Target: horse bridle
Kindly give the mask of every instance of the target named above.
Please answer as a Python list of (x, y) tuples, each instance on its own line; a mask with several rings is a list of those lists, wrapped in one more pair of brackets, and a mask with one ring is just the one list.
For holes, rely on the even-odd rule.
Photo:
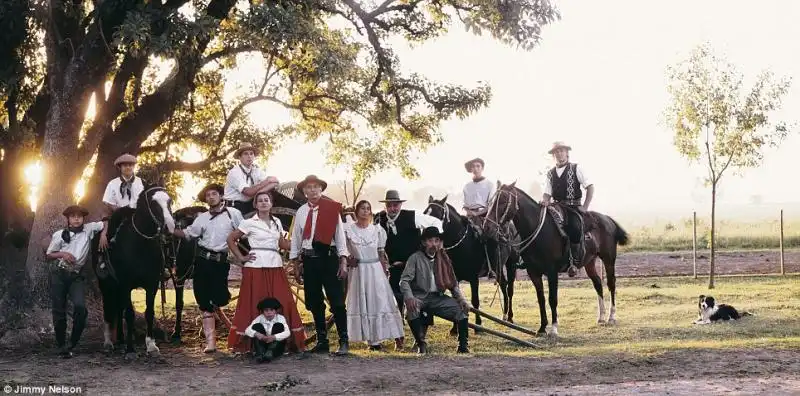
[[(519, 197), (517, 193), (513, 191), (506, 191), (501, 188), (496, 190), (490, 201), (488, 212), (484, 218), (484, 222), (483, 227), (485, 228), (487, 222), (494, 224), (497, 228), (498, 234), (502, 234), (502, 226), (513, 219), (518, 214), (519, 208)], [(542, 205), (540, 211), (538, 225), (535, 231), (529, 236), (525, 238), (518, 243), (511, 242), (510, 238), (506, 237), (508, 244), (519, 252), (524, 251), (533, 243), (540, 233), (546, 219), (546, 206)], [(500, 194), (507, 194), (509, 198), (501, 217), (496, 221), (489, 218), (492, 212), (497, 212), (498, 202), (498, 198)], [(514, 210), (513, 214), (509, 216), (509, 212), (511, 207), (511, 197), (514, 197)]]
[(152, 221), (157, 225), (156, 233), (151, 236), (146, 235), (139, 230), (136, 225), (136, 213), (135, 211), (132, 217), (132, 222), (133, 228), (137, 234), (146, 239), (153, 239), (161, 235), (165, 223), (158, 220), (156, 216), (153, 212), (148, 195), (151, 191), (162, 191), (166, 192), (166, 188), (155, 186), (144, 191), (143, 193), (145, 196), (147, 204), (147, 208)]
[[(444, 229), (444, 225), (450, 222), (450, 212), (449, 208), (445, 205), (434, 202), (429, 202), (429, 206), (435, 206), (441, 208), (444, 214), (442, 219), (443, 225)], [(446, 250), (450, 250), (455, 248), (459, 246), (465, 239), (469, 231), (470, 227), (468, 224), (465, 228), (463, 233), (459, 239), (455, 244), (448, 247), (447, 246), (443, 247)]]

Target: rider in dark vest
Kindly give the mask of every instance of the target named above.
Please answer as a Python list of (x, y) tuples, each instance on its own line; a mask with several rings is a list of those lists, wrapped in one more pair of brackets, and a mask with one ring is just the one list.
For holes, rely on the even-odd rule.
[[(386, 205), (386, 210), (377, 213), (375, 217), (375, 223), (383, 227), (387, 235), (387, 240), (385, 250), (389, 260), (389, 281), (395, 296), (398, 308), (402, 316), (404, 308), (404, 300), (399, 284), (401, 276), (408, 258), (420, 249), (421, 228), (436, 227), (442, 232), (442, 224), (441, 220), (418, 211), (402, 209), (402, 203), (406, 201), (401, 199), (397, 190), (388, 190), (384, 200), (380, 201)], [(404, 339), (396, 339), (396, 349), (402, 349)]]
[[(563, 207), (566, 217), (566, 231), (570, 241), (571, 252), (570, 265), (568, 272), (570, 277), (576, 276), (578, 268), (582, 267), (585, 255), (583, 215), (588, 208), (593, 196), (594, 186), (585, 176), (582, 170), (577, 164), (569, 162), (569, 152), (572, 148), (562, 142), (556, 142), (549, 152), (554, 158), (557, 164), (547, 174), (542, 203), (548, 206), (552, 202), (557, 203)], [(586, 196), (582, 203), (583, 195), (581, 187), (586, 188)]]

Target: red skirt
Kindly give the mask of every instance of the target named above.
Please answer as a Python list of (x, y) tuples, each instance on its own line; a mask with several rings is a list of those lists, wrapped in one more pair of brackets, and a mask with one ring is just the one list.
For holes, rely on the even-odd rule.
[(285, 268), (251, 268), (245, 267), (242, 271), (242, 277), (236, 309), (231, 330), (228, 336), (228, 346), (235, 352), (246, 352), (251, 350), (251, 338), (244, 336), (240, 336), (236, 332), (243, 332), (257, 316), (261, 314), (256, 307), (259, 301), (267, 297), (273, 297), (281, 303), (281, 309), (277, 312), (283, 315), (290, 327), (291, 335), (287, 342), (287, 347), (291, 352), (303, 351), (305, 347), (305, 334), (303, 324), (290, 288)]

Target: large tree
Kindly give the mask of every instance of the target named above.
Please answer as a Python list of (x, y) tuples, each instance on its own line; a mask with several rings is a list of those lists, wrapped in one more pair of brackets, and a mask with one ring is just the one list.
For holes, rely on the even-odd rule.
[[(370, 143), (390, 152), (395, 163), (408, 174), (413, 174), (409, 153), (440, 141), (439, 123), (454, 117), (463, 118), (488, 104), (491, 92), (486, 84), (471, 88), (434, 83), (417, 74), (403, 71), (390, 43), (399, 36), (410, 42), (424, 42), (444, 34), (459, 23), (479, 34), (485, 32), (500, 41), (531, 50), (540, 40), (542, 28), (559, 17), (549, 0), (513, 0), (490, 2), (475, 0), (387, 0), (376, 3), (352, 0), (245, 1), (225, 0), (85, 0), (61, 1), (9, 0), (0, 5), (1, 50), (0, 57), (0, 98), (6, 104), (2, 114), (2, 192), (13, 194), (23, 183), (14, 176), (31, 151), (38, 153), (45, 171), (23, 272), (4, 268), (17, 276), (12, 284), (5, 275), (0, 302), (0, 338), (10, 329), (38, 329), (48, 316), (39, 314), (48, 304), (47, 270), (42, 264), (45, 244), (53, 230), (64, 226), (60, 211), (73, 200), (72, 188), (88, 166), (94, 166), (86, 187), (86, 204), (97, 212), (102, 185), (116, 174), (112, 159), (124, 152), (142, 155), (145, 160), (157, 164), (159, 172), (198, 171), (212, 176), (220, 173), (238, 141), (249, 140), (274, 150), (285, 137), (300, 136), (310, 141), (327, 139), (333, 163), (342, 150), (367, 150), (360, 143), (365, 129), (380, 137)], [(250, 90), (241, 89), (235, 98), (225, 98), (224, 91), (244, 53), (263, 59), (263, 74)], [(271, 102), (292, 112), (295, 121), (261, 130), (251, 123), (246, 106), (259, 101)], [(191, 142), (203, 150), (204, 160), (196, 163), (182, 162), (176, 153)]]
[(715, 260), (715, 220), (718, 185), (723, 175), (730, 169), (735, 172), (758, 166), (762, 161), (764, 147), (777, 147), (790, 131), (786, 123), (774, 121), (774, 112), (780, 108), (782, 99), (789, 89), (791, 80), (787, 78), (775, 78), (772, 72), (765, 71), (755, 77), (752, 87), (744, 88), (744, 77), (734, 66), (722, 57), (716, 55), (707, 43), (694, 49), (687, 59), (668, 69), (670, 84), (667, 89), (672, 99), (666, 111), (666, 117), (674, 135), (674, 144), (678, 152), (691, 162), (703, 164), (707, 171), (706, 182), (711, 188), (711, 219), (709, 288), (714, 288)]

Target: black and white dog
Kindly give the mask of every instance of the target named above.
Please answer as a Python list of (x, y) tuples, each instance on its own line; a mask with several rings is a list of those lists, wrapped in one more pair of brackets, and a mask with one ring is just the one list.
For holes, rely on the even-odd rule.
[(737, 320), (745, 316), (751, 316), (752, 314), (745, 311), (739, 312), (732, 306), (724, 304), (716, 304), (714, 297), (710, 296), (700, 295), (698, 304), (699, 312), (699, 317), (693, 324), (709, 324), (721, 320)]

